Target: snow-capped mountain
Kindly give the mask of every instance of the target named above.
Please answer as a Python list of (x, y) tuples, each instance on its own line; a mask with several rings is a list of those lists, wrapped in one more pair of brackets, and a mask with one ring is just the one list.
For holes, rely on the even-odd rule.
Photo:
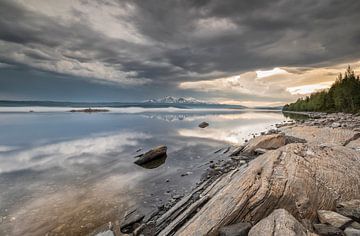
[(155, 99), (151, 99), (144, 102), (147, 103), (158, 103), (175, 104), (206, 104), (206, 102), (198, 100), (194, 98), (189, 97), (183, 98), (185, 97), (178, 97), (180, 98), (170, 96), (166, 96), (166, 97)]

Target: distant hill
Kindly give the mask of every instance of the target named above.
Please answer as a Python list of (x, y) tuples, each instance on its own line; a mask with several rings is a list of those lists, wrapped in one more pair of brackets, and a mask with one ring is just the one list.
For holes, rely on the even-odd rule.
[(166, 96), (166, 97), (156, 99), (152, 99), (144, 101), (144, 103), (157, 103), (174, 104), (207, 104), (206, 102), (198, 100), (194, 98), (189, 97), (185, 98), (181, 97), (179, 98), (170, 96)]
[(255, 107), (255, 109), (268, 110), (282, 110), (283, 108), (283, 106), (267, 106), (269, 107), (265, 106), (258, 106), (260, 107)]
[(131, 107), (154, 108), (164, 108), (173, 107), (185, 109), (242, 109), (247, 107), (239, 105), (215, 104), (207, 103), (193, 99), (189, 99), (168, 97), (163, 99), (150, 100), (143, 102), (126, 102), (128, 103), (120, 102), (73, 102), (51, 101), (16, 101), (0, 100), (0, 107), (29, 107), (33, 106), (46, 107), (65, 107), (80, 108), (103, 107), (107, 107), (122, 108)]
[(344, 75), (340, 74), (335, 82), (330, 89), (319, 92), (314, 93), (307, 97), (298, 99), (296, 102), (289, 104), (285, 105), (283, 109), (285, 111), (310, 111), (333, 112), (343, 112), (356, 113), (360, 112), (360, 80), (359, 75), (356, 76), (353, 70), (352, 71), (349, 65)]

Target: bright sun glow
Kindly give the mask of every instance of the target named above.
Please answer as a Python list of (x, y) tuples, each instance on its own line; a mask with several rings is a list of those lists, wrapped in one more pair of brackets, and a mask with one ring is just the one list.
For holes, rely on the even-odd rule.
[(323, 83), (308, 85), (299, 86), (295, 87), (291, 87), (287, 88), (287, 91), (291, 93), (293, 95), (303, 95), (310, 94), (314, 92), (329, 88), (333, 82), (323, 82)]
[(287, 72), (287, 71), (277, 67), (271, 70), (265, 70), (261, 71), (261, 70), (256, 71), (257, 77), (257, 78), (261, 78), (268, 77), (273, 75), (282, 74), (286, 74)]

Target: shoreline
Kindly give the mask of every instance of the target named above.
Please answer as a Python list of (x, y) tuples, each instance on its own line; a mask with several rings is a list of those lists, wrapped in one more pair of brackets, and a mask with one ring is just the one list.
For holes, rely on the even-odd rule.
[[(345, 146), (354, 141), (358, 141), (360, 128), (360, 117), (352, 114), (336, 113), (330, 113), (330, 114), (314, 112), (283, 112), (303, 115), (307, 115), (310, 119), (284, 123), (277, 125), (277, 130), (271, 130), (266, 133), (262, 132), (261, 135), (257, 136), (240, 146), (232, 150), (232, 153), (223, 153), (227, 160), (222, 163), (212, 163), (204, 174), (205, 178), (200, 181), (190, 194), (171, 202), (167, 209), (160, 209), (147, 216), (143, 216), (141, 220), (132, 219), (127, 221), (127, 227), (132, 226), (134, 231), (132, 235), (140, 235), (140, 233), (147, 235), (172, 235), (191, 223), (200, 210), (206, 208), (205, 206), (210, 204), (210, 199), (217, 197), (221, 191), (219, 190), (230, 184), (231, 178), (235, 175), (240, 175), (256, 162), (256, 159), (279, 148), (280, 149), (289, 145), (303, 145), (308, 146), (312, 141), (298, 136), (308, 137), (305, 130), (303, 135), (300, 133), (308, 128), (316, 128), (321, 132), (326, 129), (332, 129), (328, 132), (334, 132), (351, 131), (356, 133), (345, 141), (340, 145)], [(270, 136), (272, 140), (272, 145), (274, 145), (273, 138), (276, 137), (278, 144), (272, 147), (266, 148), (261, 148)], [(297, 135), (288, 131), (294, 128), (299, 132)], [(260, 220), (256, 220), (251, 224), (253, 225)], [(262, 220), (268, 215), (264, 213)], [(358, 151), (355, 147), (350, 149)], [(326, 140), (328, 137), (321, 137)], [(317, 146), (324, 146), (324, 143)], [(131, 218), (129, 215), (126, 217)]]

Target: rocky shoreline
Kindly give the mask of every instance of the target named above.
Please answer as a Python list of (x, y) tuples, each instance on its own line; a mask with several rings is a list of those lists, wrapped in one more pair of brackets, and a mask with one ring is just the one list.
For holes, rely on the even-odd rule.
[[(219, 150), (225, 158), (214, 163), (209, 162), (207, 170), (196, 187), (190, 194), (183, 196), (175, 196), (167, 203), (146, 216), (135, 210), (125, 215), (120, 227), (122, 233), (136, 235), (283, 235), (360, 235), (359, 219), (360, 209), (360, 125), (360, 116), (340, 113), (331, 114), (319, 113), (291, 113), (297, 115), (306, 115), (310, 119), (287, 122), (276, 125), (277, 128), (253, 138), (241, 146)], [(97, 235), (114, 235), (112, 229)]]

